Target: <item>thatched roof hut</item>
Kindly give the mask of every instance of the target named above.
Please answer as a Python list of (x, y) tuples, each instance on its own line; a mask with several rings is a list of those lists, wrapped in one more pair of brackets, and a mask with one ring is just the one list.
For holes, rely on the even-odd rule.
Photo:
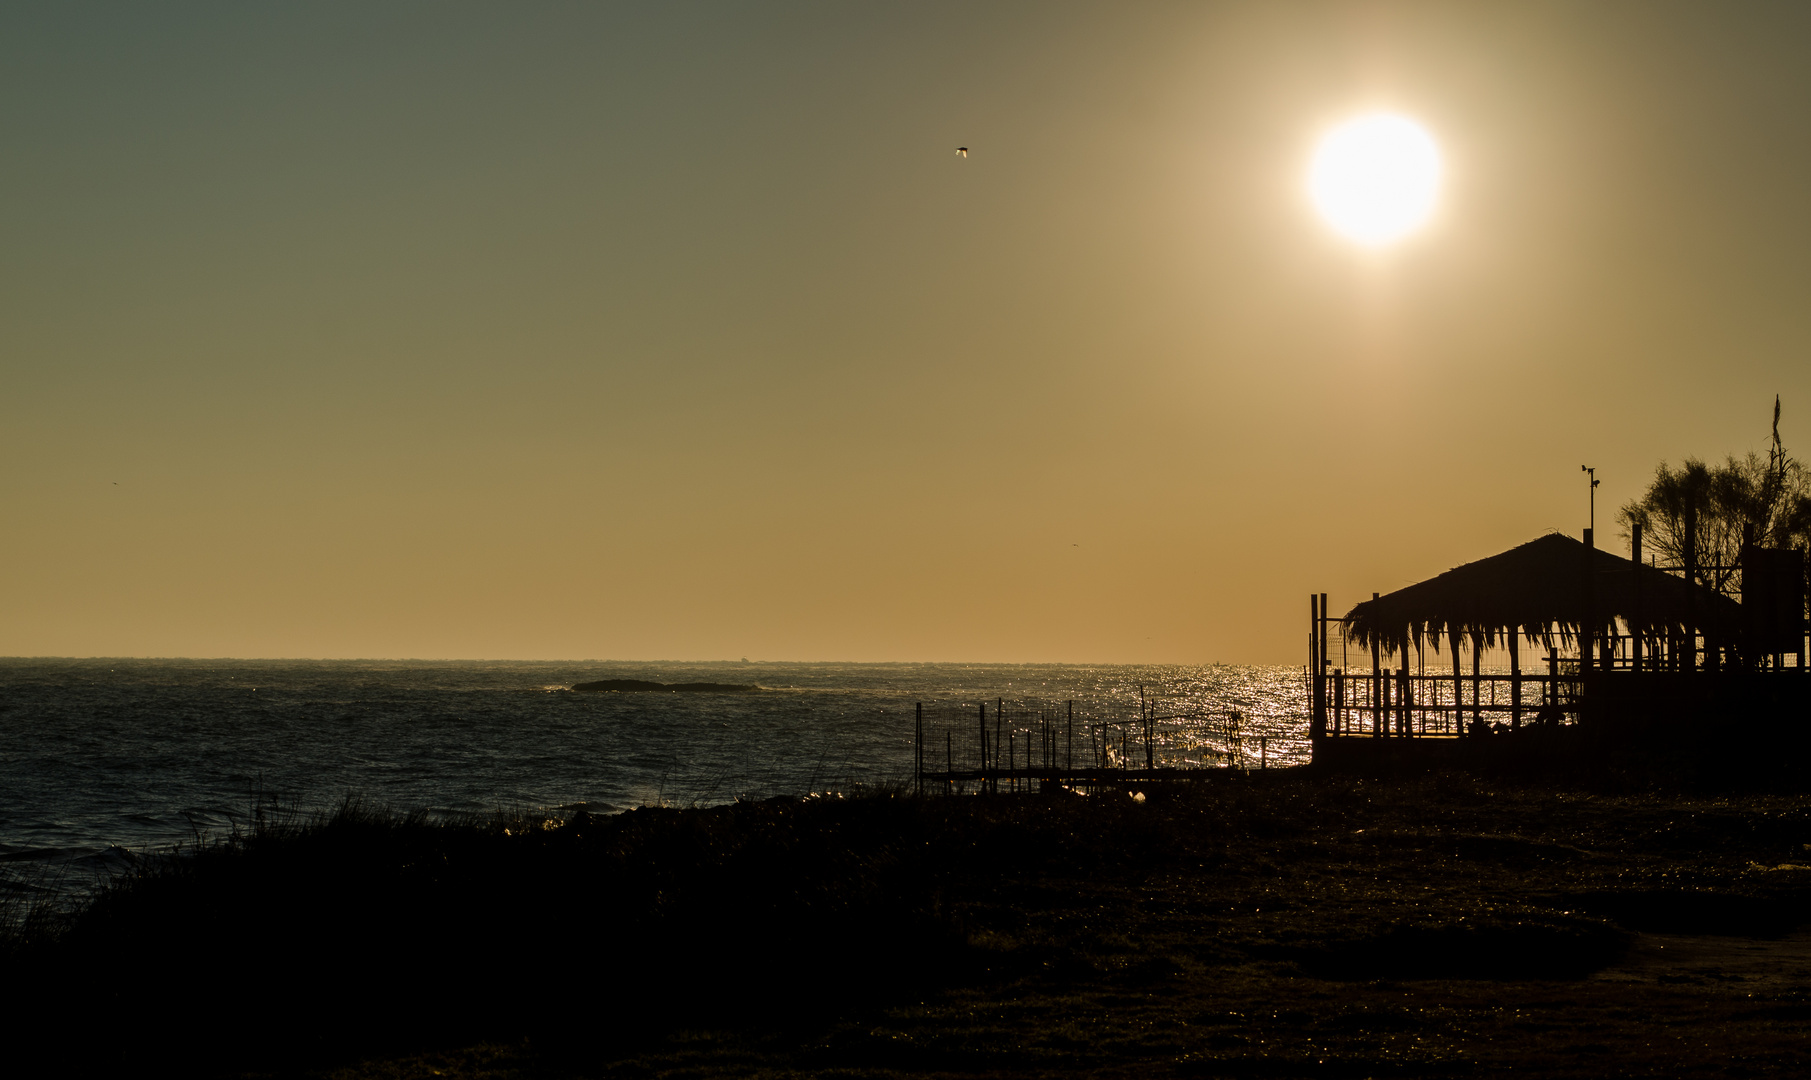
[(1732, 599), (1678, 577), (1598, 549), (1589, 549), (1580, 541), (1554, 532), (1491, 557), (1454, 568), (1433, 578), (1353, 606), (1345, 620), (1347, 639), (1368, 647), (1373, 641), (1392, 651), (1465, 638), (1492, 646), (1516, 633), (1550, 647), (1555, 636), (1567, 644), (1574, 640), (1586, 618), (1586, 557), (1592, 568), (1591, 620), (1598, 632), (1617, 617), (1648, 636), (1740, 626), (1740, 606)]

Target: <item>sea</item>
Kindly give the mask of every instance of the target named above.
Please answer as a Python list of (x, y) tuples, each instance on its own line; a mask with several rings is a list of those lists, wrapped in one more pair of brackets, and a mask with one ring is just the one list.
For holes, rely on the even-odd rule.
[[(704, 806), (777, 796), (839, 797), (865, 790), (901, 790), (912, 785), (921, 702), (941, 717), (986, 705), (1126, 716), (1145, 710), (1239, 716), (1244, 740), (1186, 760), (1206, 768), (1286, 767), (1307, 760), (1307, 710), (1303, 668), (961, 664), (552, 662), (66, 659), (0, 659), (0, 901), (33, 895), (79, 896), (138, 862), (244, 827), (261, 806), (304, 815), (326, 811), (347, 798), (390, 810), (453, 817), (617, 812), (641, 806)], [(746, 692), (605, 693), (573, 691), (574, 684), (605, 679), (744, 685)], [(1159, 742), (1181, 738), (1174, 725), (1159, 732)]]

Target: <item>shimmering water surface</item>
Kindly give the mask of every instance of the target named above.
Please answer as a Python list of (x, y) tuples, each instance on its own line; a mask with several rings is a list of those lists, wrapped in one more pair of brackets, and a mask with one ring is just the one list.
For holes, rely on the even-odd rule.
[[(1307, 746), (1300, 668), (716, 663), (0, 660), (0, 864), (13, 870), (56, 865), (70, 884), (124, 864), (129, 852), (156, 851), (203, 833), (219, 834), (246, 816), (258, 791), (301, 809), (324, 808), (349, 795), (401, 810), (467, 813), (587, 806), (594, 814), (654, 803), (690, 805), (908, 781), (913, 760), (914, 702), (1065, 701), (1126, 707), (1141, 689), (1192, 708), (1243, 710), (1250, 735), (1265, 734), (1273, 766), (1301, 759)], [(748, 694), (599, 694), (570, 692), (573, 683), (608, 678), (755, 684), (762, 689)]]

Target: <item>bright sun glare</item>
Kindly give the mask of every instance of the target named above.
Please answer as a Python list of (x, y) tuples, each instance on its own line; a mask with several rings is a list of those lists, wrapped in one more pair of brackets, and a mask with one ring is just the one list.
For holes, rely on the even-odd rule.
[(1346, 122), (1323, 136), (1315, 153), (1309, 177), (1309, 194), (1320, 213), (1338, 232), (1366, 246), (1383, 246), (1404, 236), (1425, 222), (1433, 212), (1441, 175), (1440, 155), (1431, 137), (1420, 125), (1400, 116), (1375, 113)]

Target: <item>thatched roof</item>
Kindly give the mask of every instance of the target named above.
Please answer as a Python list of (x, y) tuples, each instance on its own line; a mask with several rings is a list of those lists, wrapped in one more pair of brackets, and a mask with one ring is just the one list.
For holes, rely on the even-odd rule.
[[(1586, 547), (1582, 542), (1556, 532), (1353, 607), (1346, 616), (1346, 638), (1367, 647), (1374, 639), (1387, 649), (1398, 650), (1427, 639), (1436, 645), (1462, 636), (1493, 645), (1513, 632), (1550, 644), (1554, 635), (1570, 643), (1585, 619)], [(1595, 548), (1589, 553), (1594, 574), (1593, 620), (1600, 629), (1619, 617), (1650, 634), (1676, 633), (1740, 625), (1740, 607), (1735, 601), (1678, 577)]]

